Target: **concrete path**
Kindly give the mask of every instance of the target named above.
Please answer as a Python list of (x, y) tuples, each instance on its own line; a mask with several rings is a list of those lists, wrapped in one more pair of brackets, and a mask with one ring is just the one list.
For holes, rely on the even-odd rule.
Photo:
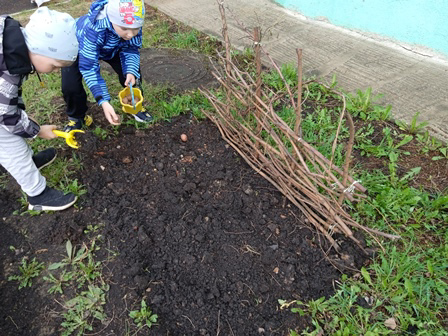
[[(259, 26), (264, 30), (268, 29), (262, 40), (264, 47), (278, 63), (297, 62), (295, 48), (302, 48), (304, 72), (308, 75), (314, 74), (330, 81), (333, 74), (337, 74), (337, 79), (341, 88), (351, 91), (371, 87), (375, 93), (381, 93), (385, 95), (379, 102), (383, 104), (392, 104), (393, 117), (409, 122), (416, 112), (420, 112), (419, 121), (429, 121), (432, 133), (441, 139), (448, 142), (448, 62), (393, 44), (335, 27), (320, 21), (310, 20), (285, 9), (269, 0), (225, 0), (229, 30), (232, 45), (240, 49), (251, 44), (237, 21), (249, 28)], [(150, 4), (173, 18), (208, 34), (221, 38), (221, 19), (216, 0), (152, 0)]]

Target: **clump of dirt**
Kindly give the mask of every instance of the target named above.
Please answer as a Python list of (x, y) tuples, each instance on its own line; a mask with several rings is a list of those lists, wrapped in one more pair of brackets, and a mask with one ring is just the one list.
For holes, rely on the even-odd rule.
[[(25, 255), (43, 260), (60, 261), (62, 257), (53, 253), (62, 249), (67, 239), (79, 244), (86, 238), (82, 231), (89, 225), (97, 226), (104, 242), (98, 256), (105, 258), (114, 250), (117, 255), (109, 260), (104, 277), (111, 285), (107, 300), (106, 311), (111, 320), (107, 326), (97, 324), (98, 335), (125, 335), (129, 310), (137, 309), (143, 297), (154, 312), (159, 315), (159, 323), (150, 330), (155, 335), (286, 335), (291, 328), (302, 330), (311, 323), (309, 318), (278, 309), (278, 299), (299, 299), (305, 301), (333, 294), (333, 283), (341, 275), (325, 258), (323, 251), (327, 249), (324, 240), (304, 224), (304, 217), (277, 190), (248, 166), (221, 138), (218, 129), (208, 121), (198, 123), (183, 115), (171, 123), (159, 124), (147, 130), (123, 129), (116, 137), (96, 142), (95, 149), (86, 150), (88, 141), (82, 144), (83, 170), (77, 178), (87, 189), (87, 194), (81, 197), (77, 207), (60, 213), (35, 216), (8, 216), (0, 228), (0, 252), (2, 256), (0, 278), (0, 297), (11, 305), (0, 305), (0, 315), (7, 317), (0, 321), (2, 335), (36, 335), (61, 334), (61, 318), (55, 318), (51, 311), (61, 311), (61, 307), (37, 285), (17, 292), (17, 284), (6, 281), (12, 263)], [(351, 267), (358, 268), (365, 262), (365, 256), (343, 238), (338, 238), (344, 250), (343, 260)], [(4, 239), (12, 240), (20, 253), (8, 250), (9, 242)], [(188, 141), (181, 141), (181, 134), (188, 135)], [(67, 298), (57, 297), (60, 303)], [(0, 193), (0, 203), (5, 197)]]
[(79, 151), (84, 154), (91, 153), (95, 152), (97, 150), (99, 142), (100, 141), (96, 135), (91, 132), (87, 131), (83, 133), (80, 132), (76, 133), (76, 140), (78, 143), (79, 147)]

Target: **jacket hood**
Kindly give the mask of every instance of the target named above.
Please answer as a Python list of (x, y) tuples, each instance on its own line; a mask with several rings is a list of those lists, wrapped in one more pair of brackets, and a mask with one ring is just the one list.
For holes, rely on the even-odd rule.
[(98, 15), (104, 8), (108, 3), (109, 0), (97, 0), (99, 1), (95, 1), (91, 6), (89, 10), (88, 17), (91, 22), (94, 23)]
[(6, 17), (3, 33), (3, 54), (5, 63), (9, 73), (23, 75), (29, 74), (33, 70), (28, 50), (23, 33), (22, 34), (20, 23), (10, 17)]

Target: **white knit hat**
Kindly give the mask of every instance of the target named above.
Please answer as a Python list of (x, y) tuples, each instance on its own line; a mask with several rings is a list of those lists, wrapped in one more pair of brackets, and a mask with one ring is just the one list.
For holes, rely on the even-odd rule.
[(75, 20), (69, 14), (51, 10), (46, 7), (40, 7), (31, 15), (29, 23), (22, 29), (28, 49), (33, 53), (58, 60), (75, 61), (78, 54), (78, 42), (76, 36)]
[(109, 0), (106, 11), (110, 21), (115, 24), (127, 28), (139, 28), (143, 26), (143, 24), (145, 13), (145, 9), (144, 0)]

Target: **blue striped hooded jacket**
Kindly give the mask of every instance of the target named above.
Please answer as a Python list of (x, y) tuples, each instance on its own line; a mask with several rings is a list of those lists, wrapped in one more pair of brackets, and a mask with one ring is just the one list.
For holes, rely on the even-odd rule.
[(105, 6), (109, 0), (97, 0), (91, 6), (88, 14), (81, 17), (77, 20), (77, 36), (79, 44), (79, 69), (86, 83), (99, 105), (106, 101), (110, 101), (110, 95), (107, 89), (106, 84), (100, 73), (100, 69), (99, 60), (111, 60), (118, 52), (120, 59), (124, 75), (129, 73), (133, 75), (137, 78), (140, 78), (139, 68), (140, 64), (140, 57), (139, 50), (142, 45), (142, 30), (132, 39), (127, 41), (120, 38), (116, 33), (111, 23), (106, 14)]

